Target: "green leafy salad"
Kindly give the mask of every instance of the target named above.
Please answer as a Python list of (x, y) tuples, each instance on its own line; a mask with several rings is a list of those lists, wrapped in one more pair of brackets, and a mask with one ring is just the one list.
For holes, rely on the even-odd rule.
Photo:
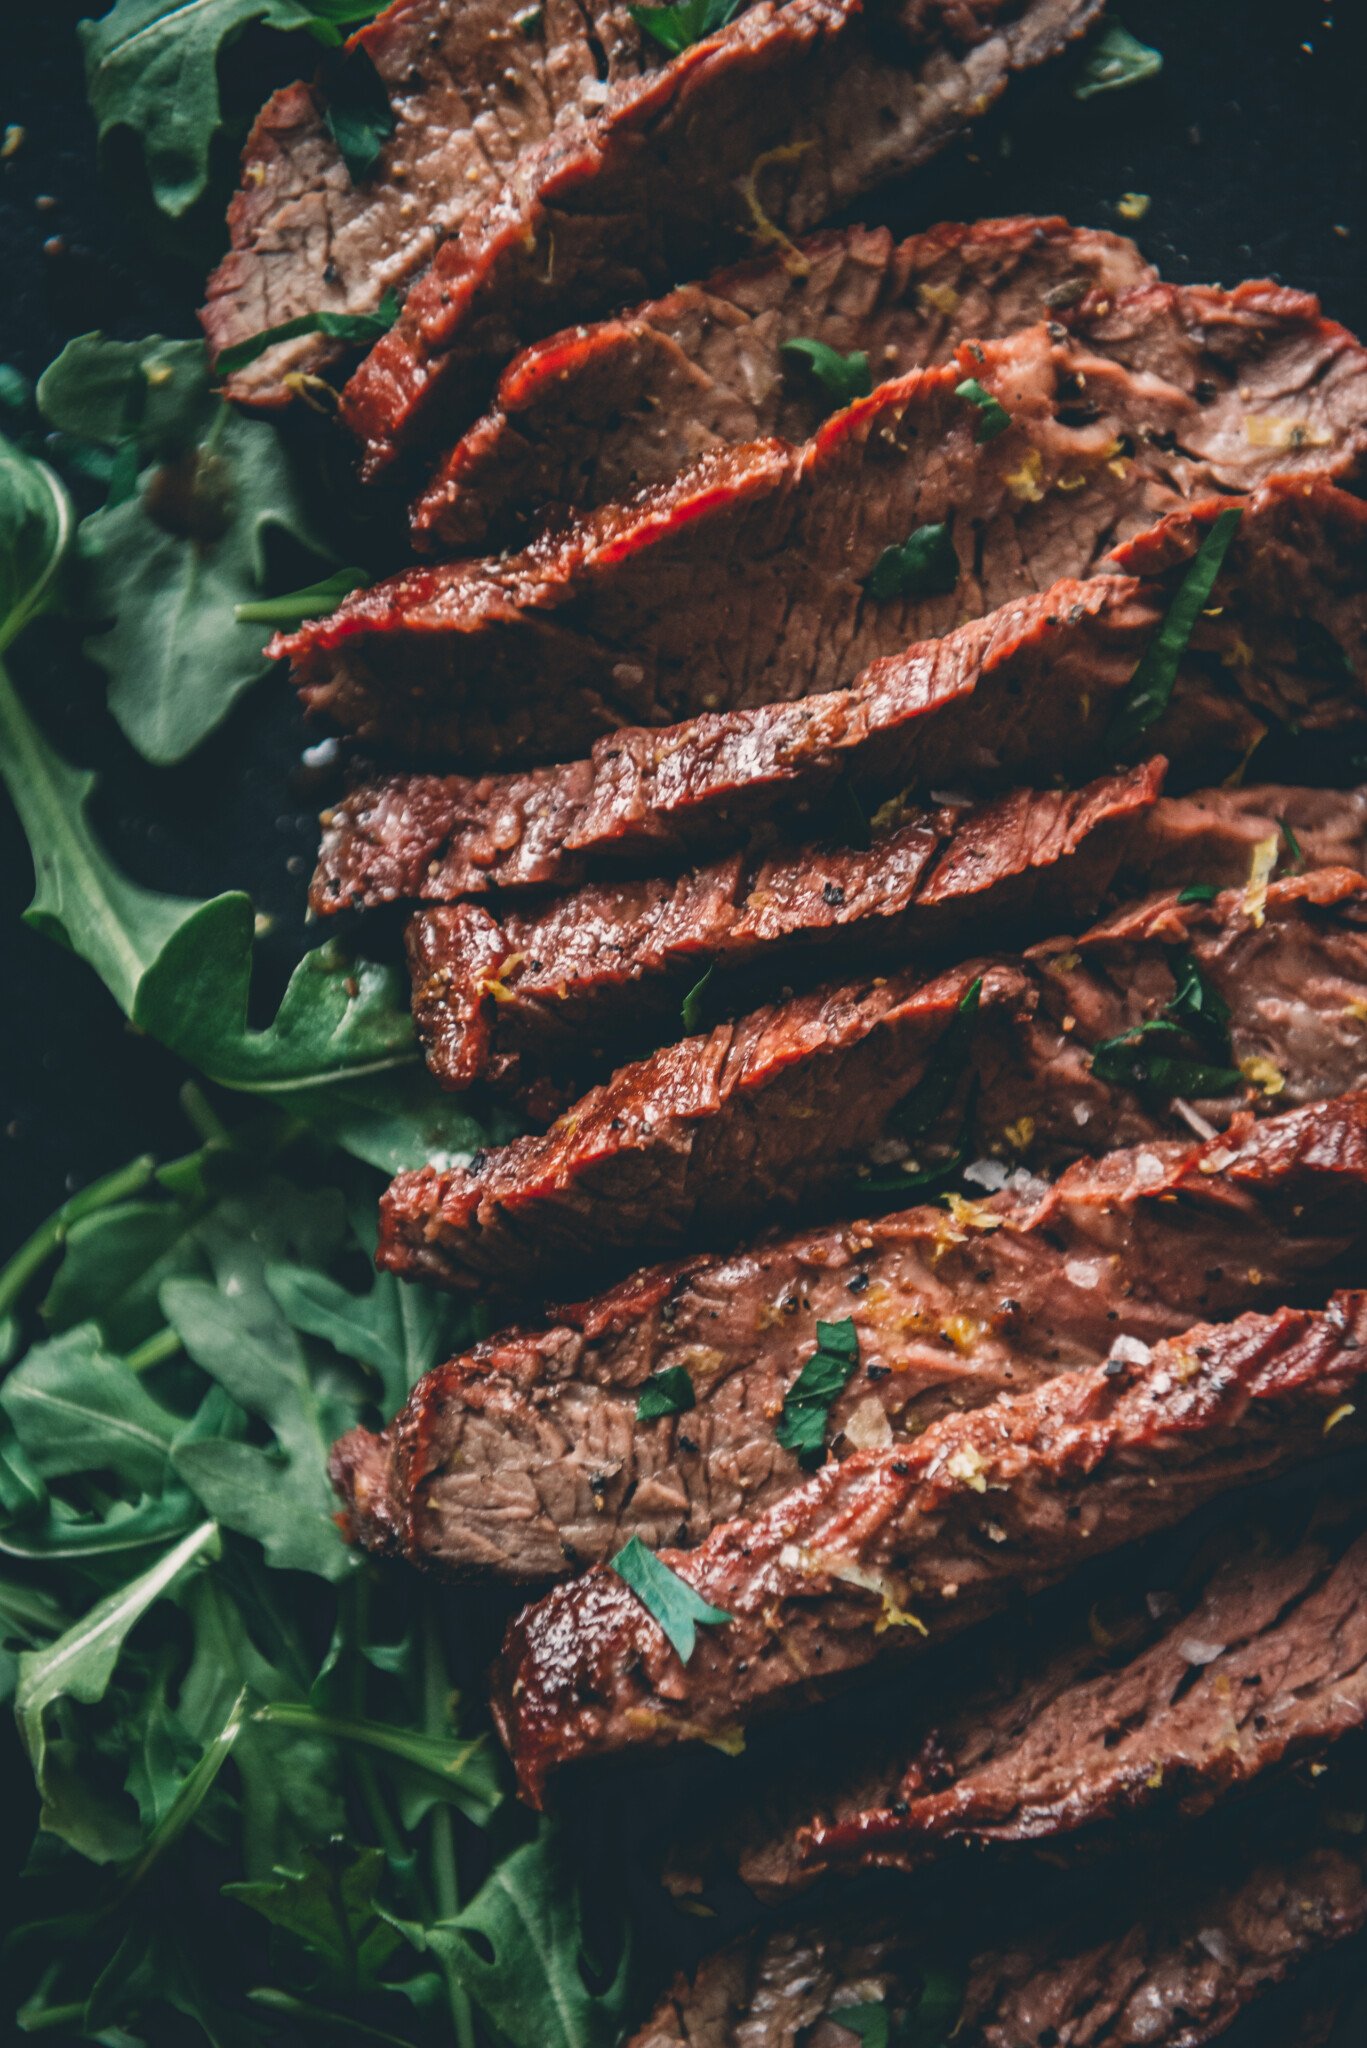
[[(417, 1377), (475, 1335), (480, 1313), (374, 1274), (374, 1215), (386, 1174), (502, 1135), (439, 1092), (422, 1067), (399, 970), (317, 946), (269, 1003), (253, 984), (257, 909), (240, 890), (197, 901), (144, 887), (111, 858), (91, 817), (96, 778), (52, 746), (37, 680), (75, 633), (107, 680), (107, 709), (134, 753), (170, 775), (204, 761), (235, 702), (267, 672), (263, 649), (274, 627), (328, 608), (365, 578), (366, 535), (339, 534), (316, 460), (214, 396), (199, 341), (74, 339), (32, 388), (12, 370), (0, 375), (0, 771), (28, 838), (37, 882), (27, 921), (89, 964), (133, 1027), (185, 1063), (183, 1156), (136, 1159), (69, 1199), (0, 1269), (0, 1674), (38, 1795), (39, 1823), (8, 1918), (5, 2019), (28, 2034), (132, 2048), (137, 2042), (455, 2044), (497, 2041), (608, 2048), (624, 2019), (631, 1957), (613, 1899), (598, 1885), (590, 1908), (560, 1840), (519, 1809), (481, 1708), (481, 1658), (452, 1595), (414, 1574), (385, 1572), (341, 1540), (326, 1466), (338, 1434), (391, 1417)], [(204, 193), (220, 111), (216, 68), (224, 46), (251, 24), (306, 31), (328, 46), (374, 9), (327, 0), (125, 0), (83, 31), (92, 108), (102, 132), (124, 127), (138, 138), (154, 202), (174, 217)]]

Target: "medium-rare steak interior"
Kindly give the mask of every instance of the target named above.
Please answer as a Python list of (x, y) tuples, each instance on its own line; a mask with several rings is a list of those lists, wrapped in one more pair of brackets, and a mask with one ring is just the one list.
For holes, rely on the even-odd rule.
[[(1205, 1144), (1167, 1141), (1078, 1163), (1048, 1188), (1018, 1172), (994, 1195), (949, 1209), (929, 1204), (638, 1274), (605, 1295), (560, 1311), (545, 1329), (498, 1334), (425, 1376), (386, 1431), (354, 1431), (335, 1446), (330, 1467), (352, 1541), (454, 1574), (535, 1583), (607, 1559), (634, 1534), (651, 1546), (695, 1544), (720, 1522), (771, 1506), (821, 1457), (913, 1438), (939, 1415), (1024, 1390), (1057, 1372), (1100, 1363), (1120, 1344), (1135, 1354), (1201, 1320), (1298, 1299), (1354, 1272), (1367, 1205), (1367, 1096), (1359, 1094), (1234, 1127)], [(793, 1442), (790, 1393), (834, 1332), (854, 1341), (815, 1449)]]
[(796, 1707), (892, 1657), (904, 1658), (998, 1611), (1014, 1591), (1058, 1583), (1085, 1561), (1172, 1525), (1230, 1489), (1323, 1458), (1356, 1439), (1356, 1394), (1367, 1363), (1367, 1295), (1343, 1292), (1323, 1311), (1286, 1310), (1196, 1327), (1153, 1348), (1141, 1362), (1115, 1357), (968, 1413), (943, 1416), (912, 1443), (865, 1451), (829, 1465), (762, 1514), (725, 1523), (693, 1551), (665, 1551), (660, 1560), (696, 1598), (703, 1621), (686, 1664), (645, 1602), (616, 1569), (598, 1565), (525, 1609), (509, 1626), (494, 1679), (494, 1712), (526, 1798), (539, 1806), (553, 1773), (576, 1761), (733, 1736), (757, 1715)]

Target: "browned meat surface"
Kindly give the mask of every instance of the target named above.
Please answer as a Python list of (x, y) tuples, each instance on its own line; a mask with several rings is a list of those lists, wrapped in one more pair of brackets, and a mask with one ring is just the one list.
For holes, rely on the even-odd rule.
[[(1230, 891), (1209, 903), (1158, 895), (1076, 939), (1053, 940), (1024, 957), (981, 958), (929, 977), (915, 968), (816, 989), (663, 1048), (591, 1090), (542, 1135), (526, 1135), (465, 1165), (399, 1175), (382, 1199), (379, 1261), (388, 1269), (466, 1289), (490, 1283), (519, 1291), (699, 1241), (715, 1245), (766, 1218), (820, 1203), (858, 1205), (872, 1165), (891, 1177), (926, 1164), (925, 1146), (962, 1121), (970, 1071), (980, 1084), (970, 1135), (978, 1150), (1051, 1161), (1174, 1133), (1193, 1112), (1172, 1095), (1198, 1095), (1205, 1131), (1246, 1104), (1285, 1106), (1339, 1094), (1359, 1081), (1367, 1029), (1367, 944), (1363, 877), (1329, 868), (1271, 885), (1265, 897)], [(1168, 1013), (1188, 956), (1228, 1015), (1216, 1055), (1227, 1078), (1210, 1090), (1182, 1071), (1165, 1083), (1129, 1066), (1130, 1087), (1093, 1070), (1093, 1049)], [(956, 1033), (935, 1069), (935, 1048), (952, 1023)]]
[(768, 987), (878, 960), (936, 957), (993, 929), (1025, 939), (1032, 931), (1072, 927), (1095, 911), (1162, 786), (1162, 759), (1076, 791), (1020, 791), (984, 805), (889, 806), (897, 814), (863, 846), (797, 843), (728, 857), (675, 878), (593, 884), (531, 910), (494, 913), (473, 904), (445, 906), (412, 919), (407, 934), (414, 1014), (432, 1072), (449, 1088), (485, 1080), (558, 1108), (549, 1075), (579, 1076), (677, 1029), (681, 1001), (706, 971), (708, 1008), (733, 1013)]
[[(535, 1582), (606, 1559), (634, 1534), (651, 1546), (696, 1544), (719, 1522), (766, 1508), (802, 1477), (800, 1463), (775, 1434), (785, 1394), (818, 1346), (818, 1324), (853, 1320), (859, 1364), (830, 1410), (826, 1439), (834, 1456), (916, 1435), (935, 1418), (1105, 1358), (1119, 1338), (1148, 1347), (1200, 1320), (1300, 1298), (1357, 1258), (1367, 1175), (1367, 1096), (1356, 1095), (1236, 1128), (1206, 1144), (1170, 1141), (1077, 1164), (1048, 1190), (1024, 1176), (983, 1201), (966, 1227), (936, 1204), (837, 1226), (722, 1256), (641, 1272), (604, 1296), (562, 1311), (547, 1329), (502, 1333), (425, 1376), (387, 1431), (354, 1431), (335, 1446), (331, 1467), (351, 1540), (456, 1574)], [(636, 1406), (652, 1377), (686, 1375), (692, 1406), (643, 1422)]]
[[(333, 616), (276, 639), (273, 651), (291, 656), (306, 704), (363, 737), (457, 754), (474, 763), (553, 756), (627, 721), (661, 724), (693, 712), (800, 697), (849, 685), (865, 665), (1066, 576), (1087, 576), (1114, 545), (1217, 484), (1213, 465), (1187, 455), (1175, 440), (1192, 399), (1154, 374), (1132, 372), (1045, 324), (996, 342), (964, 342), (950, 364), (891, 381), (829, 420), (807, 444), (761, 441), (705, 454), (671, 482), (606, 506), (514, 555), (409, 571), (350, 597)], [(1319, 381), (1304, 449), (1282, 448), (1242, 470), (1249, 486), (1278, 471), (1353, 469), (1367, 440), (1367, 375)], [(1282, 389), (1276, 347), (1254, 327), (1235, 361), (1237, 423), (1249, 434), (1265, 423), (1266, 378)], [(874, 577), (886, 551), (926, 526), (944, 526), (952, 553), (895, 595)]]
[(854, 2035), (838, 2021), (841, 2007), (886, 2004), (892, 2023), (916, 2015), (930, 1970), (978, 1943), (962, 1972), (962, 2001), (951, 2040), (961, 2048), (1198, 2048), (1221, 2037), (1237, 2048), (1312, 2048), (1345, 2004), (1343, 1987), (1316, 1986), (1302, 2002), (1287, 1979), (1367, 1923), (1367, 1864), (1362, 1837), (1325, 1810), (1285, 1814), (1279, 1802), (1257, 1802), (1241, 1825), (1150, 1855), (1110, 1878), (1090, 1899), (1069, 1898), (1051, 1914), (1055, 1891), (1013, 1902), (1006, 1929), (993, 1921), (994, 1946), (971, 1902), (958, 1916), (918, 1903), (783, 1925), (736, 1941), (675, 1982), (628, 2048), (848, 2048)]
[(771, 1811), (730, 1810), (721, 1822), (722, 1847), (691, 1845), (669, 1883), (681, 1893), (697, 1884), (688, 1867), (697, 1854), (720, 1870), (735, 1862), (749, 1887), (768, 1900), (808, 1887), (826, 1873), (917, 1869), (959, 1852), (1035, 1844), (1052, 1856), (1068, 1846), (1130, 1848), (1134, 1820), (1189, 1818), (1272, 1770), (1320, 1757), (1367, 1721), (1367, 1533), (1347, 1487), (1305, 1527), (1282, 1528), (1255, 1508), (1209, 1535), (1175, 1578), (1154, 1579), (1152, 1561), (1142, 1559), (1090, 1614), (1076, 1601), (1022, 1660), (1006, 1660), (991, 1684), (898, 1690), (872, 1740), (805, 1757), (806, 1766), (770, 1792)]
[[(669, 729), (629, 728), (598, 740), (589, 759), (494, 777), (393, 776), (358, 788), (329, 813), (310, 902), (318, 912), (407, 898), (439, 902), (503, 887), (571, 884), (625, 859), (667, 861), (695, 848), (710, 855), (737, 843), (770, 816), (807, 822), (846, 777), (870, 813), (902, 791), (1085, 777), (1107, 764), (1106, 731), (1189, 556), (1225, 500), (1163, 522), (1149, 552), (1165, 581), (1143, 584), (1118, 576), (1061, 584), (873, 665), (850, 689), (728, 713), (706, 713)], [(1250, 498), (1214, 595), (1216, 616), (1200, 620), (1168, 713), (1144, 736), (1148, 748), (1167, 751), (1185, 788), (1227, 773), (1257, 740), (1262, 717), (1316, 731), (1362, 730), (1367, 677), (1367, 505), (1330, 485), (1283, 482)], [(1309, 659), (1303, 642), (1312, 629), (1329, 650)]]
[(929, 158), (998, 97), (1012, 73), (1050, 58), (1098, 16), (1100, 0), (918, 0), (863, 9), (852, 0), (761, 0), (731, 24), (644, 79), (614, 84), (592, 121), (568, 123), (510, 165), (501, 184), (442, 247), (395, 329), (372, 351), (344, 394), (343, 417), (363, 442), (372, 472), (401, 448), (466, 425), (502, 360), (535, 336), (694, 275), (719, 254), (809, 230), (880, 181)]
[(575, 1760), (726, 1737), (760, 1714), (793, 1708), (893, 1656), (902, 1658), (995, 1612), (1016, 1592), (1059, 1582), (1084, 1561), (1169, 1526), (1229, 1489), (1323, 1456), (1357, 1436), (1355, 1397), (1367, 1362), (1367, 1295), (1346, 1293), (1321, 1312), (1290, 1310), (1194, 1328), (1155, 1347), (1140, 1364), (1116, 1357), (969, 1413), (944, 1416), (916, 1440), (834, 1461), (763, 1514), (723, 1524), (696, 1549), (660, 1552), (661, 1561), (728, 1621), (703, 1627), (686, 1666), (647, 1607), (609, 1566), (597, 1566), (523, 1610), (509, 1626), (494, 1677), (493, 1709), (526, 1798), (539, 1805), (552, 1774)]
[(460, 551), (525, 535), (537, 515), (587, 509), (669, 478), (709, 448), (776, 435), (794, 443), (808, 439), (835, 405), (815, 376), (780, 353), (784, 341), (799, 337), (866, 354), (874, 382), (944, 359), (966, 338), (993, 338), (1050, 317), (1078, 329), (1135, 286), (1157, 284), (1155, 274), (1128, 239), (1054, 219), (1019, 218), (940, 226), (897, 244), (885, 228), (853, 227), (807, 239), (796, 263), (790, 251), (749, 262), (599, 324), (567, 330), (523, 352), (502, 373), (493, 405), (442, 462), (413, 512), (416, 537)]
[[(558, 129), (594, 117), (605, 82), (634, 78), (661, 54), (618, 0), (586, 6), (549, 0), (524, 24), (518, 6), (481, 0), (395, 0), (354, 40), (370, 57), (387, 94), (395, 125), (372, 172), (355, 184), (327, 125), (325, 88), (298, 83), (276, 93), (260, 113), (244, 149), (242, 183), (227, 215), (232, 250), (209, 279), (203, 325), (214, 353), (285, 321), (314, 312), (373, 313), (388, 288), (402, 296), (476, 204), (497, 192), (520, 158)], [(338, 356), (339, 347), (313, 335), (277, 345), (227, 381), (231, 397), (256, 406), (286, 403), (289, 375), (316, 372)]]
[(1282, 836), (1287, 864), (1296, 867), (1342, 866), (1367, 873), (1367, 786), (1341, 792), (1299, 785), (1256, 785), (1198, 791), (1186, 797), (1164, 797), (1138, 820), (1126, 863), (1157, 887), (1181, 887), (1194, 883), (1234, 886), (1247, 877), (1255, 847), (1272, 836)]

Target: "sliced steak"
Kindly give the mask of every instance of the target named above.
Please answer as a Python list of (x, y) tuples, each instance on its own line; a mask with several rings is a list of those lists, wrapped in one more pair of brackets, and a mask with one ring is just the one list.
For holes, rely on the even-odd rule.
[(1199, 791), (1185, 797), (1165, 797), (1138, 819), (1126, 861), (1158, 887), (1233, 886), (1248, 876), (1255, 849), (1270, 837), (1282, 837), (1285, 865), (1296, 871), (1336, 865), (1367, 873), (1367, 787), (1341, 791), (1299, 785), (1255, 785)]
[(403, 447), (464, 427), (489, 387), (497, 365), (526, 340), (695, 274), (720, 254), (807, 232), (880, 181), (929, 158), (991, 104), (1013, 73), (1052, 57), (1099, 14), (1099, 0), (883, 0), (866, 11), (851, 0), (764, 0), (645, 79), (613, 86), (593, 121), (571, 124), (521, 155), (502, 183), (442, 248), (397, 325), (371, 353), (344, 393), (343, 418), (363, 442), (372, 473)]
[(527, 1800), (539, 1806), (550, 1775), (575, 1760), (728, 1736), (758, 1715), (796, 1706), (892, 1656), (902, 1657), (997, 1611), (1015, 1592), (1060, 1581), (1084, 1561), (1175, 1523), (1228, 1489), (1317, 1457), (1356, 1433), (1354, 1399), (1367, 1364), (1367, 1295), (1341, 1294), (1322, 1312), (1290, 1310), (1195, 1328), (1156, 1347), (1141, 1365), (1113, 1359), (933, 1424), (919, 1439), (832, 1463), (761, 1515), (725, 1523), (694, 1550), (660, 1552), (660, 1560), (728, 1621), (703, 1627), (686, 1666), (645, 1604), (609, 1566), (597, 1566), (523, 1610), (509, 1626), (494, 1677), (493, 1712)]
[(464, 1088), (483, 1079), (556, 1109), (566, 1096), (551, 1083), (641, 1049), (678, 1024), (681, 1000), (704, 973), (709, 1010), (733, 1014), (771, 986), (869, 962), (933, 957), (982, 937), (989, 923), (1016, 935), (1073, 926), (1096, 910), (1163, 783), (1162, 759), (1076, 792), (1020, 791), (984, 805), (888, 806), (895, 816), (863, 846), (792, 843), (726, 858), (676, 878), (593, 884), (535, 909), (494, 914), (473, 904), (445, 906), (412, 919), (406, 932), (415, 1018), (433, 1074), (447, 1087)]
[[(727, 1809), (719, 1854), (701, 1831), (668, 1881), (680, 1893), (697, 1886), (688, 1864), (701, 1853), (710, 1874), (736, 1864), (745, 1883), (764, 1899), (779, 1899), (831, 1873), (918, 1869), (966, 1851), (1037, 1847), (1046, 1853), (1133, 1847), (1135, 1824), (1192, 1817), (1273, 1770), (1320, 1757), (1367, 1722), (1367, 1532), (1350, 1483), (1310, 1520), (1253, 1510), (1199, 1542), (1176, 1576), (1153, 1577), (1155, 1560), (1141, 1554), (1098, 1608), (1074, 1598), (1018, 1658), (1002, 1658), (990, 1684), (940, 1681), (932, 1698), (891, 1695), (870, 1740), (824, 1748), (768, 1794), (771, 1811)], [(965, 1643), (961, 1672), (974, 1668)]]
[[(932, 1419), (1108, 1357), (1117, 1341), (1148, 1347), (1202, 1319), (1278, 1305), (1353, 1269), (1367, 1196), (1367, 1096), (1358, 1094), (1235, 1128), (1204, 1145), (1171, 1141), (1074, 1165), (1046, 1192), (1024, 1176), (970, 1211), (970, 1225), (931, 1205), (638, 1274), (606, 1295), (562, 1311), (548, 1329), (503, 1333), (423, 1377), (387, 1431), (354, 1430), (334, 1447), (331, 1469), (352, 1541), (457, 1575), (537, 1582), (606, 1559), (634, 1534), (651, 1546), (696, 1544), (719, 1522), (767, 1508), (803, 1476), (798, 1457), (775, 1433), (785, 1394), (819, 1344), (818, 1325), (854, 1319), (858, 1365), (830, 1408), (826, 1436), (835, 1456), (917, 1435)], [(636, 1411), (646, 1385), (677, 1383), (682, 1372), (690, 1405), (643, 1422)]]
[(523, 537), (537, 517), (590, 508), (667, 480), (707, 449), (775, 435), (794, 443), (807, 440), (834, 406), (820, 381), (780, 352), (785, 341), (802, 336), (840, 351), (864, 351), (875, 381), (944, 359), (965, 338), (992, 338), (1050, 317), (1074, 326), (1136, 285), (1158, 282), (1130, 240), (1053, 219), (1019, 218), (936, 227), (897, 244), (886, 228), (853, 227), (813, 237), (799, 247), (736, 267), (600, 324), (567, 330), (521, 353), (500, 377), (493, 407), (446, 456), (414, 510), (415, 538), (459, 551)]
[[(866, 664), (1069, 575), (1089, 575), (1113, 545), (1214, 486), (1212, 465), (1190, 458), (1175, 440), (1192, 400), (1154, 374), (1129, 371), (1044, 324), (996, 342), (964, 342), (950, 364), (891, 381), (829, 420), (807, 444), (761, 441), (704, 455), (671, 482), (599, 509), (515, 555), (410, 571), (351, 596), (334, 615), (273, 641), (274, 653), (291, 655), (306, 703), (362, 737), (455, 754), (474, 764), (560, 754), (627, 720), (660, 725), (695, 711), (801, 697), (849, 685)], [(1352, 393), (1329, 384), (1307, 453), (1279, 449), (1262, 471), (1355, 466), (1367, 441), (1367, 374)], [(925, 528), (946, 528), (939, 551), (892, 590), (885, 554)], [(1239, 416), (1249, 432), (1263, 419), (1255, 394)], [(1248, 391), (1261, 337), (1236, 370)]]
[[(1296, 2048), (1325, 2040), (1321, 2023), (1345, 2004), (1343, 1987), (1315, 1986), (1310, 2019), (1286, 1998), (1298, 1987), (1285, 1981), (1367, 1924), (1367, 1858), (1362, 1839), (1320, 1805), (1304, 1809), (1260, 1800), (1240, 1823), (1207, 1832), (1198, 1846), (1169, 1844), (1092, 1887), (1090, 1896), (1048, 1884), (992, 1915), (959, 1898), (957, 1918), (943, 1903), (917, 1900), (770, 1928), (735, 1941), (678, 1979), (628, 2048), (849, 2048), (856, 2031), (840, 2022), (841, 2009), (882, 2004), (892, 2026), (921, 2019), (928, 1972), (963, 1987), (944, 2024), (956, 2048), (1192, 2048), (1223, 2038), (1240, 2048)], [(953, 1966), (976, 1937), (978, 1949), (957, 1972)]]
[[(617, 0), (586, 6), (553, 0), (534, 10), (454, 0), (396, 0), (352, 41), (370, 59), (389, 104), (394, 126), (372, 170), (358, 182), (353, 180), (331, 131), (326, 85), (295, 84), (276, 93), (260, 114), (244, 146), (242, 184), (228, 211), (231, 251), (210, 278), (202, 320), (213, 354), (286, 321), (315, 312), (374, 313), (386, 289), (402, 295), (478, 202), (498, 192), (520, 158), (560, 128), (594, 117), (604, 85), (655, 68), (661, 53)], [(251, 405), (279, 406), (289, 399), (288, 375), (318, 372), (342, 351), (314, 334), (278, 344), (227, 380), (228, 395)]]
[[(915, 968), (817, 989), (659, 1050), (590, 1091), (542, 1135), (526, 1135), (465, 1165), (399, 1175), (382, 1200), (379, 1260), (387, 1269), (465, 1289), (492, 1283), (517, 1290), (698, 1241), (715, 1244), (757, 1222), (819, 1203), (865, 1206), (873, 1162), (893, 1181), (926, 1165), (925, 1146), (965, 1119), (965, 1090), (976, 1102), (962, 1145), (1049, 1162), (1173, 1133), (1181, 1127), (1172, 1094), (1200, 1096), (1206, 1131), (1249, 1101), (1284, 1106), (1339, 1094), (1357, 1084), (1367, 1034), (1367, 891), (1361, 876), (1330, 869), (1202, 903), (1160, 895), (1077, 938), (1050, 942), (1023, 959), (979, 959), (929, 977)], [(1154, 1081), (1143, 1062), (1148, 1045), (1158, 1052), (1188, 959), (1223, 1018), (1204, 1063), (1226, 1077), (1207, 1087), (1193, 1062)], [(1148, 1025), (1135, 1054), (1110, 1053), (1133, 1084), (1093, 1071), (1093, 1050)]]
[[(394, 776), (360, 787), (329, 812), (310, 902), (319, 913), (406, 898), (439, 902), (503, 887), (571, 884), (607, 867), (735, 846), (768, 817), (810, 827), (846, 778), (870, 813), (903, 790), (989, 786), (1094, 773), (1107, 763), (1106, 731), (1194, 547), (1226, 501), (1216, 500), (1161, 524), (1151, 551), (1162, 580), (1145, 584), (1120, 576), (1065, 582), (870, 667), (851, 689), (729, 713), (707, 713), (669, 729), (629, 728), (598, 740), (590, 758), (547, 769), (484, 777)], [(1287, 482), (1262, 488), (1248, 502), (1207, 615), (1198, 624), (1168, 711), (1144, 737), (1147, 749), (1168, 751), (1189, 787), (1224, 774), (1256, 744), (1263, 717), (1312, 730), (1362, 732), (1367, 689), (1367, 505), (1330, 485)], [(1314, 660), (1303, 641), (1311, 631), (1327, 644)]]

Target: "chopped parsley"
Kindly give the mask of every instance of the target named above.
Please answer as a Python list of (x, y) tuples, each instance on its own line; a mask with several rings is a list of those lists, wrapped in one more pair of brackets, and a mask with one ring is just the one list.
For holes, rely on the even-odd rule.
[(956, 386), (955, 395), (975, 406), (980, 414), (975, 433), (975, 440), (979, 445), (988, 442), (1000, 435), (1010, 425), (1010, 413), (986, 388), (979, 379), (969, 377)]
[(1176, 900), (1181, 905), (1211, 903), (1219, 893), (1217, 885), (1209, 883), (1196, 883), (1189, 885), (1180, 891)]
[(1289, 871), (1295, 873), (1303, 873), (1307, 867), (1304, 854), (1294, 830), (1287, 821), (1281, 820), (1280, 830), (1286, 845)]
[(386, 291), (376, 312), (372, 314), (347, 314), (323, 311), (300, 315), (262, 331), (224, 349), (215, 360), (214, 369), (219, 375), (230, 375), (243, 368), (275, 344), (315, 332), (329, 338), (368, 346), (381, 338), (394, 324), (400, 309), (397, 294), (391, 289)]
[(873, 385), (867, 352), (854, 350), (845, 355), (817, 339), (796, 337), (782, 343), (780, 350), (782, 355), (804, 363), (840, 409), (871, 392)]
[(961, 567), (946, 523), (927, 524), (915, 529), (904, 543), (885, 547), (865, 582), (867, 593), (877, 601), (906, 596), (920, 597), (947, 594), (956, 587)]
[(1154, 638), (1141, 659), (1107, 735), (1108, 745), (1118, 753), (1131, 748), (1168, 708), (1182, 660), (1198, 618), (1209, 599), (1242, 515), (1241, 508), (1232, 508), (1218, 515), (1189, 567)]
[(739, 11), (741, 0), (673, 0), (673, 4), (650, 6), (631, 5), (628, 11), (638, 26), (671, 55), (677, 55), (729, 23)]
[(1117, 22), (1106, 25), (1092, 43), (1073, 91), (1074, 98), (1085, 101), (1099, 94), (1126, 89), (1159, 75), (1163, 67), (1163, 56), (1157, 49), (1144, 44)]
[(646, 1379), (639, 1396), (636, 1411), (637, 1420), (649, 1421), (691, 1410), (696, 1406), (696, 1395), (690, 1375), (685, 1367), (676, 1365), (660, 1369)]
[(816, 1322), (817, 1347), (786, 1393), (776, 1433), (780, 1445), (796, 1454), (801, 1464), (808, 1467), (818, 1465), (824, 1456), (830, 1408), (848, 1383), (859, 1363), (858, 1337), (852, 1317), (836, 1322)]
[(637, 1537), (633, 1536), (610, 1561), (610, 1567), (638, 1598), (659, 1625), (684, 1664), (689, 1663), (696, 1647), (698, 1626), (719, 1626), (731, 1623), (733, 1616), (707, 1603), (690, 1584), (671, 1569)]
[(680, 1013), (684, 1031), (690, 1035), (699, 1032), (703, 1027), (703, 1013), (704, 999), (715, 970), (715, 963), (710, 963), (703, 974), (684, 996)]

